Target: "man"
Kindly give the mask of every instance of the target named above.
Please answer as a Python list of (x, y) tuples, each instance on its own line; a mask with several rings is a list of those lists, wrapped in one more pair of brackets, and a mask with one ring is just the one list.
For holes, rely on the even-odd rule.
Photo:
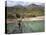
[(19, 22), (18, 25), (20, 29), (21, 26), (21, 20), (17, 21)]

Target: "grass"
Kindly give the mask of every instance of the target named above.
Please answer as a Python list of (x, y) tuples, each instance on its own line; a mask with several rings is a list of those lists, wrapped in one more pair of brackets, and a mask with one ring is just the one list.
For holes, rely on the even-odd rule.
[(26, 32), (43, 32), (44, 30), (44, 21), (31, 21), (33, 22), (29, 21), (22, 22), (24, 23), (23, 26), (24, 24), (23, 31)]
[[(26, 8), (15, 8), (15, 9), (12, 8), (12, 9), (8, 9), (7, 13), (8, 12), (8, 18), (12, 18), (11, 16), (14, 14), (20, 14), (18, 16), (20, 15), (21, 16), (21, 15), (27, 16), (27, 17), (33, 17), (33, 16), (44, 16), (44, 8), (41, 8), (41, 9), (40, 8), (29, 8), (29, 9), (26, 9)], [(12, 14), (9, 14), (9, 12)], [(14, 18), (15, 16), (12, 17)], [(13, 10), (12, 9), (13, 9)], [(23, 14), (24, 13), (24, 14)], [(9, 17), (10, 16), (10, 17)]]
[[(43, 20), (41, 21), (26, 21), (22, 22), (22, 28), (21, 26), (22, 30), (23, 34), (24, 33), (26, 33), (29, 32), (27, 33), (34, 32), (44, 32), (44, 21)], [(20, 28), (18, 27), (17, 26), (17, 25), (10, 23), (8, 24), (7, 25), (7, 30), (10, 30), (7, 32), (13, 32), (15, 30), (19, 32), (20, 31), (22, 31), (18, 29)]]

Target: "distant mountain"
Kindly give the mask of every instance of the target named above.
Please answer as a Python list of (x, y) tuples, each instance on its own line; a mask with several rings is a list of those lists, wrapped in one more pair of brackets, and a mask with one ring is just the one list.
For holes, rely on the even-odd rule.
[(19, 5), (12, 7), (7, 7), (8, 9), (12, 9), (21, 8), (25, 8), (23, 6)]
[(30, 9), (34, 10), (38, 9), (36, 10), (44, 10), (44, 6), (41, 5), (31, 4), (25, 7), (21, 5), (17, 5), (13, 7), (7, 7), (7, 11), (10, 12), (17, 12), (15, 11), (19, 9), (19, 11), (21, 10), (25, 11), (24, 10), (28, 11), (26, 10), (32, 10)]
[(38, 8), (44, 9), (44, 6), (42, 5), (31, 4), (26, 7), (28, 9), (33, 8), (37, 9), (35, 8)]
[(30, 6), (34, 7), (33, 6), (33, 4), (36, 5), (44, 7), (44, 3), (38, 3), (40, 4), (36, 3), (32, 3), (34, 4), (28, 2), (18, 1), (14, 2), (16, 1), (5, 1), (5, 6), (10, 7), (12, 7), (20, 5), (25, 7)]
[[(12, 8), (27, 8), (27, 9), (30, 9), (31, 8), (32, 9), (32, 8), (41, 8), (41, 9), (44, 9), (45, 5), (44, 3), (37, 4), (37, 3), (32, 3), (32, 4), (28, 2), (16, 1), (16, 2), (13, 1), (9, 1), (9, 2), (5, 1), (5, 7), (10, 7), (12, 9)], [(13, 4), (13, 3), (15, 3)], [(10, 5), (10, 6), (9, 6)], [(14, 6), (13, 6), (14, 5)]]

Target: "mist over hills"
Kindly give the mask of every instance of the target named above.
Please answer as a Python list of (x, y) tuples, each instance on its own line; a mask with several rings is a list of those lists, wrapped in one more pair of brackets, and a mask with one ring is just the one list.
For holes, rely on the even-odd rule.
[(12, 1), (5, 1), (5, 5), (8, 7), (19, 6), (17, 5), (26, 6), (30, 4), (29, 2), (17, 1), (16, 2)]
[(34, 4), (44, 6), (44, 3), (32, 3), (28, 2), (18, 1), (5, 1), (5, 5), (8, 7), (12, 7), (20, 5), (25, 7), (29, 5)]
[(11, 5), (12, 6), (8, 6), (9, 3), (10, 4), (10, 3), (11, 2), (11, 3), (12, 4), (13, 1), (11, 1), (10, 2), (8, 3), (7, 1), (5, 1), (5, 7), (9, 7), (8, 8), (10, 7), (11, 9), (14, 8), (28, 8), (26, 9), (35, 8), (44, 8), (45, 7), (44, 3), (31, 3), (27, 2), (17, 1), (13, 3), (15, 3), (14, 6)]

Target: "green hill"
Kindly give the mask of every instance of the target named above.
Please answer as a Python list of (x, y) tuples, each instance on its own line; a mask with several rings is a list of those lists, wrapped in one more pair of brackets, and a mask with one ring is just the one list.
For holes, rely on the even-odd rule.
[[(19, 6), (14, 6), (14, 7), (7, 7), (7, 14), (8, 14), (8, 18), (9, 18), (9, 15), (12, 16), (14, 18), (16, 17), (16, 14), (18, 14), (19, 18), (20, 16), (24, 16), (24, 17), (36, 17), (36, 16), (44, 16), (44, 7), (39, 5), (32, 4), (26, 7), (24, 7), (20, 5)], [(14, 17), (13, 16), (14, 16)]]

